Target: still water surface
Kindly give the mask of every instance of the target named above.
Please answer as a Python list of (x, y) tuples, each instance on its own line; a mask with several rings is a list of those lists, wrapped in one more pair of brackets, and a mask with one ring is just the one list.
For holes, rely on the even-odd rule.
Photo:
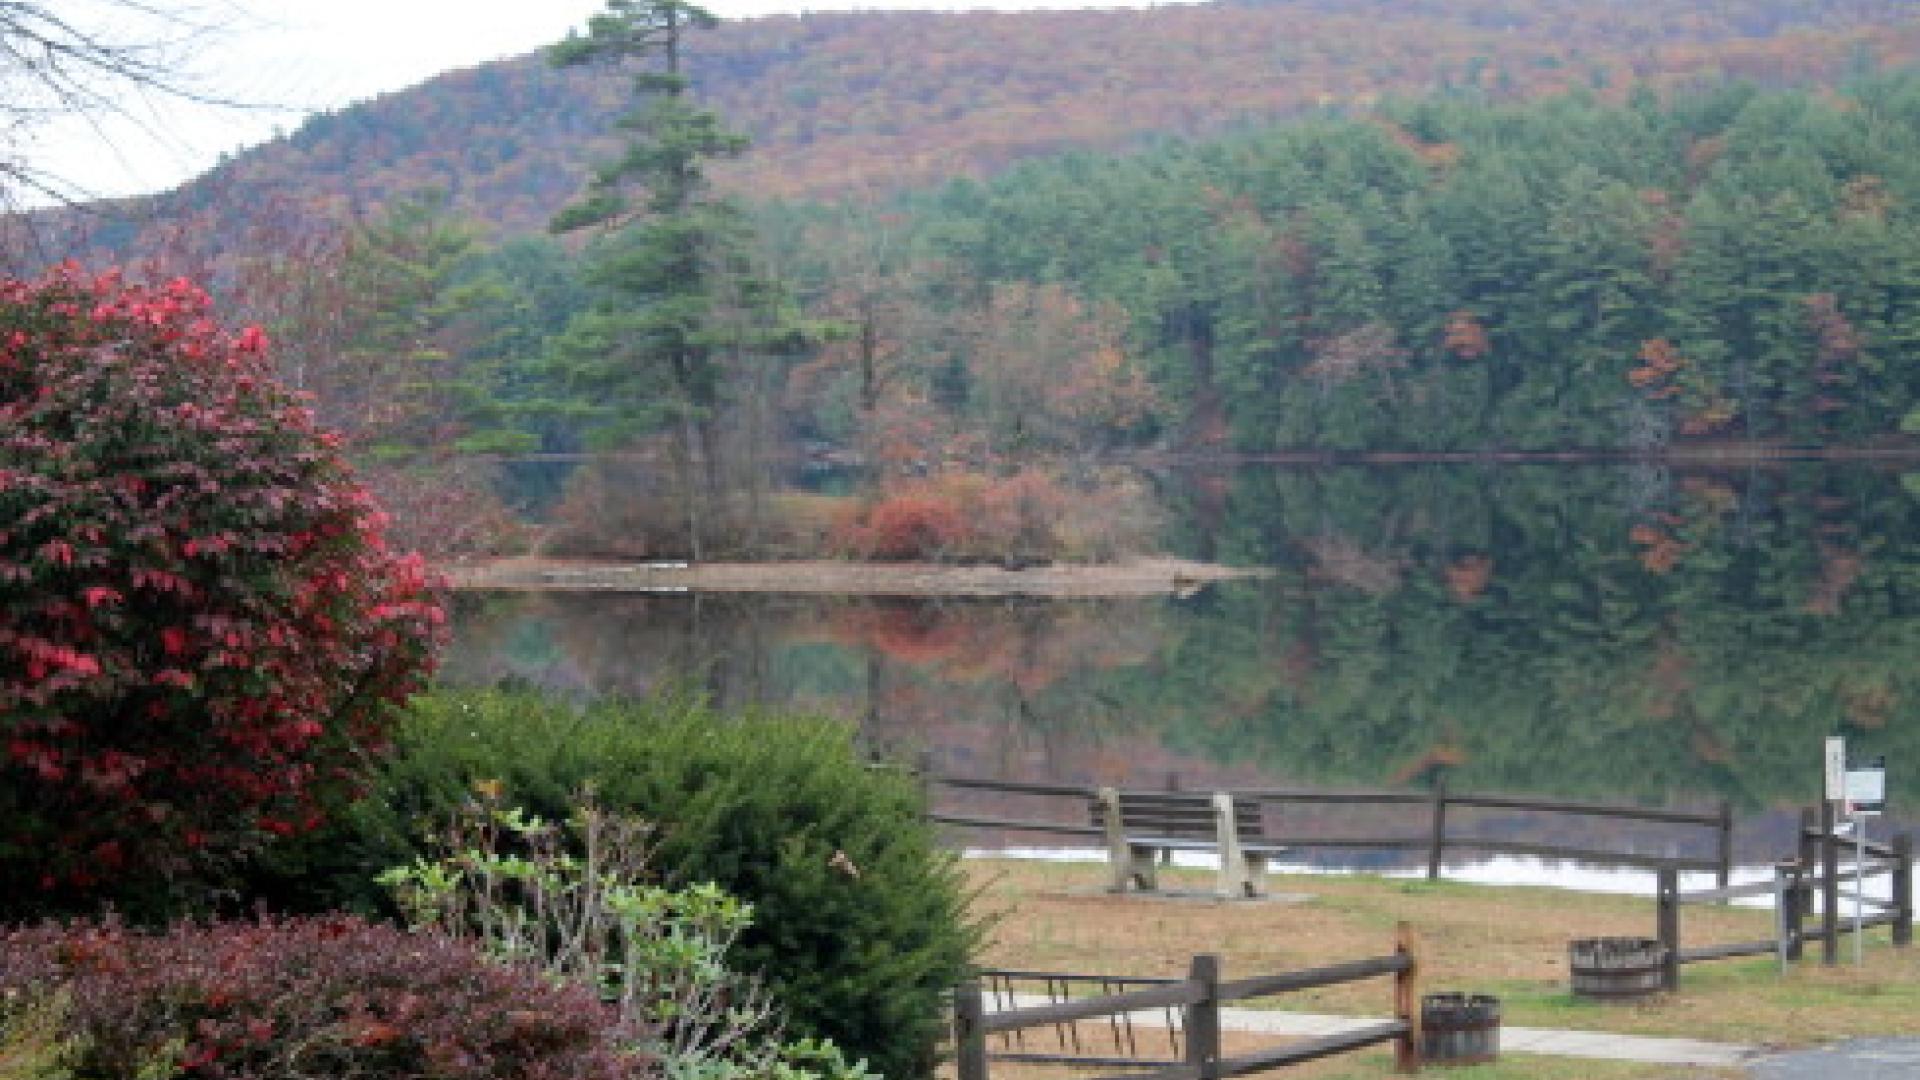
[[(1173, 599), (1138, 601), (938, 601), (844, 598), (566, 594), (467, 598), (460, 609), (449, 677), (472, 684), (512, 677), (582, 693), (634, 692), (691, 681), (729, 708), (762, 702), (847, 716), (877, 748), (931, 753), (942, 770), (968, 775), (1182, 786), (1424, 786), (1444, 776), (1450, 789), (1695, 807), (1733, 801), (1738, 859), (1761, 864), (1789, 852), (1794, 809), (1818, 797), (1821, 738), (1844, 733), (1857, 753), (1887, 755), (1894, 817), (1875, 824), (1876, 836), (1905, 828), (1920, 796), (1920, 467), (1788, 464), (1706, 470), (1642, 466), (1442, 466), (1198, 471), (1160, 474), (1169, 549), (1195, 558), (1272, 568), (1272, 576)], [(1614, 825), (1483, 813), (1450, 824), (1558, 843), (1596, 839)], [(1302, 823), (1355, 834), (1394, 824), (1344, 810), (1345, 820)], [(1648, 841), (1699, 853), (1709, 837), (1678, 835)], [(1346, 864), (1390, 866), (1391, 856), (1331, 853)]]

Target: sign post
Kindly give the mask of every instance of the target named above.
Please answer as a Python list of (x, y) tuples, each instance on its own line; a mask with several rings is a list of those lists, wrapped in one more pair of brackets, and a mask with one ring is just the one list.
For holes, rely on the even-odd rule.
[(1820, 835), (1818, 852), (1820, 856), (1822, 961), (1826, 966), (1838, 963), (1839, 872), (1836, 834), (1845, 791), (1845, 739), (1838, 736), (1829, 736), (1824, 743), (1823, 793), (1820, 817)]
[(1844, 794), (1846, 811), (1853, 824), (1856, 842), (1856, 878), (1854, 922), (1855, 966), (1863, 965), (1864, 911), (1866, 906), (1867, 846), (1866, 836), (1868, 819), (1881, 813), (1885, 805), (1885, 757), (1881, 756), (1854, 764), (1844, 772)]
[(1841, 802), (1845, 796), (1846, 775), (1845, 754), (1845, 738), (1838, 736), (1830, 736), (1825, 739), (1823, 798), (1829, 802)]

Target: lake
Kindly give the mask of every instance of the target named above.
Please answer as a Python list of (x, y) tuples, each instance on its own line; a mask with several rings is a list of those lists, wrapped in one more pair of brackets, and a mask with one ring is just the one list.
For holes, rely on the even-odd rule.
[[(565, 594), (462, 597), (446, 676), (466, 685), (515, 678), (578, 693), (632, 693), (691, 684), (730, 708), (763, 703), (845, 716), (880, 753), (932, 756), (941, 771), (965, 775), (1147, 786), (1425, 786), (1444, 776), (1449, 789), (1693, 807), (1733, 802), (1739, 861), (1761, 864), (1789, 853), (1795, 810), (1819, 797), (1822, 738), (1843, 733), (1855, 754), (1886, 754), (1893, 819), (1874, 824), (1876, 836), (1910, 826), (1920, 780), (1920, 465), (1770, 463), (1735, 467), (1470, 465), (1164, 470), (1150, 475), (1166, 504), (1166, 547), (1178, 555), (1273, 570), (1271, 577), (1210, 587), (1189, 597), (1136, 601), (917, 601), (848, 597)], [(1459, 826), (1574, 843), (1618, 825), (1487, 812)], [(1368, 813), (1333, 809), (1311, 825), (1371, 832)], [(1341, 865), (1393, 865), (1387, 854), (1329, 853)], [(1674, 850), (1702, 850), (1707, 837), (1675, 836)]]

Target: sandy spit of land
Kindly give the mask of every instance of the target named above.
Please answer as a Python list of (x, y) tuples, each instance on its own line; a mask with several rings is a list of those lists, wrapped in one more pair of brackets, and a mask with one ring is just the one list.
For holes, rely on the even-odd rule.
[(512, 591), (719, 592), (934, 597), (980, 597), (1115, 598), (1189, 594), (1213, 582), (1261, 575), (1265, 571), (1212, 565), (1165, 557), (1138, 558), (1100, 565), (1059, 564), (1015, 570), (990, 565), (968, 566), (926, 563), (869, 563), (825, 560), (745, 563), (649, 563), (517, 557), (453, 560), (438, 567), (454, 589)]

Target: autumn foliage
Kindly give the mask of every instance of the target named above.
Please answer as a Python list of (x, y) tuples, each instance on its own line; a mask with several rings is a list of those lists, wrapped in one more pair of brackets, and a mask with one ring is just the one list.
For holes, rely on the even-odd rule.
[[(118, 925), (43, 926), (0, 933), (0, 1065), (30, 1061), (48, 1066), (7, 1075), (220, 1078), (231, 1080), (301, 1080), (353, 1076), (542, 1080), (613, 1080), (649, 1074), (646, 1061), (627, 1049), (613, 1011), (586, 988), (556, 984), (530, 968), (501, 964), (450, 938), (332, 917), (176, 928), (164, 934), (140, 934)], [(35, 1028), (49, 1032), (42, 1046), (28, 1044)]]
[(266, 375), (264, 336), (254, 327), (228, 332), (211, 319), (208, 297), (184, 280), (153, 289), (67, 267), (36, 281), (0, 280), (0, 761), (0, 890), (16, 910), (136, 893), (274, 837), (314, 828), (331, 800), (350, 786), (361, 755), (382, 745), (394, 710), (427, 675), (442, 616), (421, 563), (385, 550), (380, 516), (310, 412)]
[(1094, 561), (1109, 560), (1150, 548), (1154, 521), (1142, 492), (1112, 480), (1085, 491), (1042, 469), (1031, 468), (1003, 478), (965, 473), (893, 481), (874, 497), (847, 506), (834, 524), (827, 543), (836, 554), (866, 559), (914, 561), (1001, 561), (1011, 565), (1060, 558)]

